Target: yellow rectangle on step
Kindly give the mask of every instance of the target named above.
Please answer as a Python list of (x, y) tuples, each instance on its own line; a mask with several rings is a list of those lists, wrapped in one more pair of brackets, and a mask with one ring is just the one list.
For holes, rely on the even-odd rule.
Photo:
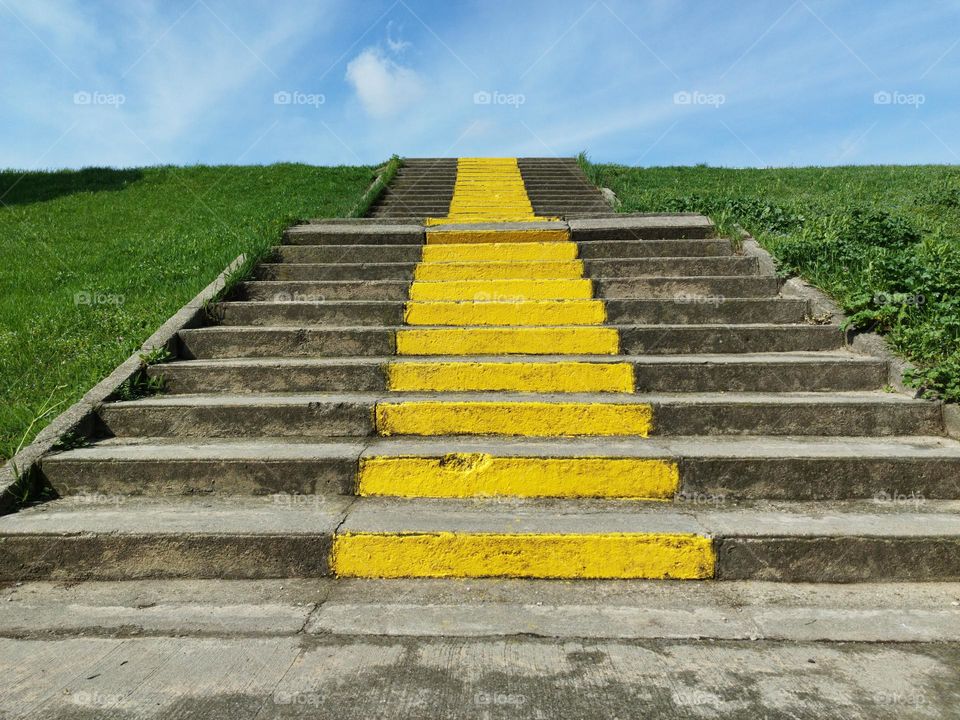
[(396, 334), (397, 355), (558, 355), (571, 354), (612, 355), (619, 353), (619, 332), (613, 328), (582, 326), (537, 328), (533, 327), (495, 328), (433, 328), (399, 329)]
[(343, 533), (335, 536), (331, 556), (331, 569), (335, 575), (345, 577), (395, 578), (400, 577), (465, 577), (567, 578), (705, 579), (714, 577), (716, 559), (712, 539), (691, 533), (608, 533), (560, 534), (449, 532), (424, 533)]
[(489, 435), (551, 437), (598, 436), (624, 436), (647, 437), (651, 428), (653, 411), (651, 405), (644, 403), (531, 402), (515, 401), (410, 401), (378, 403), (375, 409), (376, 431), (382, 436), (399, 435), (435, 436), (440, 435)]
[(438, 457), (374, 457), (361, 459), (357, 493), (362, 496), (461, 498), (490, 496), (588, 498), (620, 498), (644, 500), (665, 500), (673, 497), (679, 489), (679, 471), (676, 462), (661, 459), (594, 457), (497, 457), (484, 453), (456, 453)]
[(444, 263), (422, 262), (415, 267), (413, 280), (430, 281), (519, 279), (582, 279), (584, 274), (584, 266), (581, 260), (571, 261), (537, 261)]
[(561, 325), (590, 325), (603, 323), (606, 318), (604, 302), (597, 300), (532, 300), (517, 302), (500, 302), (412, 301), (405, 304), (404, 323), (411, 325), (444, 325), (459, 326), (494, 325), (499, 326), (516, 325), (520, 326)]
[(585, 362), (419, 362), (394, 362), (387, 367), (388, 389), (392, 391), (450, 391), (583, 392), (607, 392), (630, 393), (634, 391), (634, 377), (632, 365), (625, 363)]
[(550, 261), (575, 260), (578, 255), (578, 244), (571, 242), (494, 242), (490, 243), (424, 245), (422, 249), (422, 262), (462, 262), (495, 261), (505, 262), (512, 261)]
[(537, 280), (509, 279), (503, 280), (452, 281), (413, 282), (410, 287), (409, 296), (411, 300), (492, 301), (507, 301), (514, 302), (526, 300), (553, 299), (591, 299), (593, 295), (592, 281), (584, 279), (543, 279)]
[[(545, 228), (541, 229), (517, 230), (464, 230), (426, 231), (426, 241), (427, 245), (438, 244), (508, 243), (537, 243), (569, 241), (569, 232), (565, 229), (558, 229)], [(536, 219), (531, 216), (530, 218), (514, 218), (518, 221)], [(479, 217), (474, 222), (484, 222)]]
[(570, 241), (570, 234), (568, 230), (560, 228), (545, 228), (538, 230), (461, 230), (427, 231), (427, 245), (487, 243), (537, 243)]

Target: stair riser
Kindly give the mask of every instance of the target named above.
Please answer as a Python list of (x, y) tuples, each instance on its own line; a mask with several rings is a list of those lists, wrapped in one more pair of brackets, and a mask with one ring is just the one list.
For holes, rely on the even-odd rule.
[[(148, 535), (12, 536), (1, 539), (4, 552), (0, 558), (0, 580), (129, 580), (151, 578), (211, 578), (244, 579), (329, 576), (329, 558), (333, 540), (332, 533), (288, 536), (209, 535), (170, 533)], [(718, 580), (771, 580), (793, 582), (921, 581), (957, 581), (960, 577), (960, 543), (951, 538), (853, 537), (812, 537), (801, 540), (763, 537), (749, 538), (715, 537), (716, 563), (714, 575)], [(482, 570), (483, 557), (476, 557), (474, 565)]]
[[(937, 406), (915, 405), (888, 406), (879, 404), (835, 405), (826, 400), (817, 403), (783, 406), (776, 403), (744, 405), (719, 402), (691, 404), (654, 403), (652, 436), (704, 435), (887, 436), (916, 434), (937, 435), (944, 431)], [(108, 433), (118, 437), (362, 437), (375, 435), (373, 403), (358, 400), (308, 405), (216, 406), (147, 406), (107, 405), (101, 409), (100, 416)], [(436, 435), (456, 435), (458, 427), (441, 420), (428, 423)], [(403, 435), (403, 428), (394, 432)]]
[(730, 255), (732, 251), (730, 241), (723, 239), (709, 239), (705, 240), (678, 240), (616, 241), (605, 240), (579, 242), (579, 257), (586, 259), (615, 258), (669, 257), (713, 257)]
[[(676, 509), (702, 510), (723, 507), (729, 503), (745, 500), (823, 501), (874, 499), (897, 503), (907, 511), (928, 500), (960, 500), (960, 488), (954, 478), (960, 476), (960, 462), (955, 458), (912, 459), (908, 458), (755, 458), (663, 457), (679, 464), (680, 489), (673, 503)], [(356, 459), (324, 458), (301, 460), (199, 460), (177, 459), (102, 462), (51, 458), (43, 462), (43, 476), (60, 496), (74, 496), (80, 505), (100, 499), (141, 495), (152, 496), (207, 495), (279, 495), (271, 500), (279, 505), (308, 506), (324, 503), (323, 496), (355, 494), (359, 464)]]
[[(873, 390), (886, 382), (886, 368), (881, 364), (825, 363), (718, 365), (693, 364), (659, 365), (638, 364), (633, 367), (637, 392), (773, 392)], [(321, 368), (303, 366), (225, 367), (197, 367), (170, 363), (148, 367), (149, 376), (163, 378), (165, 394), (220, 393), (376, 391), (387, 389), (387, 364), (325, 366)], [(488, 386), (487, 390), (502, 389)]]
[(661, 239), (706, 239), (711, 238), (715, 235), (716, 229), (713, 225), (692, 225), (685, 227), (668, 226), (624, 229), (616, 226), (612, 227), (572, 228), (572, 239), (576, 241), (618, 240)]
[(772, 298), (778, 294), (779, 286), (776, 277), (758, 276), (744, 276), (731, 278), (717, 277), (676, 279), (672, 278), (642, 278), (606, 279), (594, 280), (594, 292), (597, 297), (610, 298), (655, 298), (670, 299), (695, 303), (722, 303), (731, 298)]
[(760, 271), (757, 262), (754, 258), (740, 257), (708, 257), (704, 258), (651, 258), (629, 259), (590, 259), (584, 261), (586, 276), (593, 278), (609, 278), (651, 276), (674, 277), (689, 277), (701, 275), (720, 276), (734, 276), (738, 275), (755, 276)]
[[(761, 277), (744, 277), (740, 278), (709, 278), (704, 280), (631, 278), (627, 279), (594, 281), (594, 297), (617, 299), (656, 298), (721, 302), (724, 298), (773, 298), (777, 293), (778, 285), (775, 278)], [(309, 300), (405, 300), (409, 298), (410, 282), (399, 281), (293, 281), (249, 282), (239, 286), (237, 299), (252, 301)], [(558, 289), (557, 299), (564, 297)]]
[(332, 541), (330, 532), (311, 535), (223, 535), (189, 534), (172, 532), (163, 534), (127, 535), (33, 536), (0, 538), (0, 546), (4, 551), (0, 560), (0, 580), (126, 580), (172, 578), (197, 578), (248, 579), (327, 576), (330, 572), (329, 559)]
[[(700, 258), (650, 258), (584, 261), (587, 277), (594, 278), (667, 277), (726, 276), (757, 277), (758, 268), (755, 262), (750, 259), (715, 257)], [(262, 265), (257, 273), (260, 279), (314, 280), (412, 279), (415, 262), (406, 263), (352, 264), (322, 263), (278, 263)]]
[[(396, 347), (394, 329), (379, 328), (335, 330), (323, 328), (235, 330), (228, 329), (216, 331), (200, 329), (181, 331), (181, 356), (187, 359), (255, 357), (314, 357), (373, 356), (394, 354)], [(780, 352), (835, 350), (843, 347), (843, 334), (834, 326), (801, 325), (757, 328), (724, 326), (657, 328), (623, 328), (620, 333), (621, 352), (628, 354), (692, 354)]]
[(805, 325), (796, 327), (758, 328), (728, 326), (677, 328), (624, 328), (620, 334), (622, 352), (639, 354), (742, 353), (836, 350), (844, 346), (843, 335), (836, 326), (822, 326)]
[(353, 230), (346, 226), (328, 225), (330, 226), (303, 226), (298, 231), (286, 233), (284, 240), (288, 245), (352, 245), (357, 244), (388, 245), (401, 244), (399, 245), (422, 244), (425, 236), (422, 229), (414, 225), (406, 226), (401, 230), (388, 230), (375, 232), (371, 228), (361, 226)]
[[(731, 250), (727, 240), (661, 240), (657, 241), (601, 241), (579, 243), (578, 256), (584, 259), (619, 258), (652, 258), (659, 257), (678, 258), (719, 257), (729, 255)], [(423, 252), (421, 244), (405, 245), (290, 246), (279, 246), (274, 254), (273, 262), (288, 262), (293, 263), (420, 262)]]
[[(331, 302), (307, 302), (308, 298), (292, 295), (299, 302), (286, 302), (292, 293), (283, 291), (274, 294), (275, 302), (233, 302), (217, 305), (215, 312), (222, 325), (284, 326), (320, 325), (359, 326), (396, 326), (404, 323), (405, 304), (398, 302), (358, 302), (354, 304)], [(713, 304), (703, 304), (680, 301), (667, 302), (660, 300), (628, 300), (618, 299), (605, 302), (608, 322), (648, 324), (659, 323), (680, 324), (735, 323), (802, 323), (806, 310), (806, 302), (779, 299), (727, 300)], [(540, 324), (553, 325), (582, 324), (589, 321), (575, 318), (538, 322), (524, 321), (519, 311), (513, 324)], [(449, 313), (436, 322), (449, 325), (458, 324), (456, 308), (451, 304)], [(413, 304), (414, 309), (428, 309), (438, 305), (430, 304)], [(560, 301), (542, 301), (548, 305), (564, 308)], [(492, 319), (481, 324), (503, 324)], [(493, 309), (475, 305), (479, 310)], [(592, 301), (569, 301), (583, 303)], [(418, 324), (433, 324), (414, 321)]]
[(186, 359), (252, 357), (312, 357), (377, 356), (394, 354), (396, 350), (395, 334), (394, 330), (376, 329), (324, 330), (316, 329), (287, 329), (226, 332), (212, 332), (208, 330), (200, 329), (180, 332), (180, 355)]

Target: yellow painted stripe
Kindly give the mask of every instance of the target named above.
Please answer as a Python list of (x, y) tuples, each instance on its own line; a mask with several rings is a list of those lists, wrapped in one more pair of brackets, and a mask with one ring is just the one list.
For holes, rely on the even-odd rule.
[(423, 245), (421, 261), (429, 262), (525, 261), (566, 261), (578, 259), (578, 244), (571, 242), (500, 242), (488, 243), (448, 244)]
[(516, 158), (491, 159), (487, 158), (459, 158), (454, 190), (447, 217), (441, 218), (427, 218), (427, 225), (538, 220), (531, 205)]
[(619, 353), (619, 332), (613, 328), (581, 326), (564, 328), (560, 327), (541, 328), (527, 327), (503, 328), (471, 328), (399, 329), (396, 334), (397, 354), (402, 355), (557, 355), (574, 354), (613, 355)]
[(500, 280), (413, 282), (410, 287), (409, 296), (411, 300), (488, 301), (513, 302), (544, 299), (589, 299), (593, 297), (592, 281), (584, 279), (545, 279), (535, 280), (512, 279)]
[(518, 279), (583, 279), (584, 267), (582, 260), (564, 261), (473, 262), (457, 263), (419, 263), (414, 270), (414, 280), (427, 281)]
[(497, 457), (482, 453), (455, 453), (439, 457), (374, 457), (361, 459), (357, 493), (364, 496), (425, 497), (460, 498), (490, 496), (592, 498), (617, 498), (647, 500), (665, 500), (673, 497), (679, 489), (679, 470), (677, 464), (671, 460), (639, 458), (581, 457), (548, 458), (540, 457)]
[(630, 393), (634, 392), (634, 377), (632, 365), (625, 363), (585, 362), (420, 362), (407, 361), (392, 363), (387, 367), (388, 389), (392, 391), (506, 391), (529, 392), (607, 392)]
[(411, 301), (406, 304), (403, 321), (410, 325), (458, 326), (471, 325), (523, 326), (554, 325), (588, 325), (604, 323), (606, 316), (604, 302), (596, 300), (532, 300), (517, 302), (500, 302), (496, 301), (478, 302)]
[(648, 437), (652, 423), (653, 407), (647, 403), (614, 404), (610, 403), (493, 401), (410, 401), (378, 403), (375, 409), (376, 430), (381, 435), (417, 435), (424, 436), (447, 435), (495, 435), (548, 437), (567, 436), (631, 436)]
[(437, 532), (433, 533), (341, 533), (334, 538), (330, 566), (335, 575), (355, 577), (464, 577), (704, 579), (713, 577), (716, 559), (712, 541), (707, 537), (684, 533), (611, 533), (577, 534), (466, 533)]
[(426, 241), (427, 245), (450, 244), (505, 243), (548, 243), (569, 241), (569, 232), (564, 229), (547, 229), (507, 230), (468, 230), (426, 231)]

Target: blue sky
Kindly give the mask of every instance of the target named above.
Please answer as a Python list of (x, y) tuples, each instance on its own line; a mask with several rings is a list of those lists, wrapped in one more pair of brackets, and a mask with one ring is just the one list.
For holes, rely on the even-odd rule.
[(834, 2), (811, 0), (726, 3), (630, 0), (475, 0), (320, 0), (316, 2), (196, 0), (0, 0), (0, 128), (0, 166), (26, 169), (99, 165), (128, 166), (168, 163), (244, 164), (296, 161), (318, 164), (376, 163), (394, 152), (408, 156), (570, 156), (586, 148), (593, 159), (636, 165), (695, 164), (758, 166), (960, 162), (960, 2)]

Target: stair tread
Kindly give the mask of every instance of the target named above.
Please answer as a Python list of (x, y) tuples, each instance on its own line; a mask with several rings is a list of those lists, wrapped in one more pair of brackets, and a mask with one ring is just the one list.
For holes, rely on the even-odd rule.
[(935, 405), (932, 401), (917, 399), (907, 395), (885, 392), (881, 390), (858, 391), (804, 392), (734, 392), (605, 394), (601, 393), (533, 393), (527, 394), (511, 392), (446, 392), (430, 393), (412, 392), (399, 395), (394, 392), (341, 392), (237, 394), (233, 393), (161, 395), (133, 400), (112, 402), (103, 407), (217, 406), (295, 406), (313, 403), (361, 403), (430, 401), (435, 402), (521, 402), (629, 404), (653, 403), (694, 405), (699, 404), (746, 404), (803, 405), (824, 403), (857, 405), (862, 404), (891, 405)]
[(451, 453), (483, 453), (512, 457), (634, 457), (783, 458), (929, 458), (960, 459), (960, 441), (940, 436), (892, 436), (880, 438), (835, 436), (715, 436), (666, 436), (635, 440), (619, 438), (499, 438), (466, 436), (417, 438), (289, 438), (227, 438), (137, 437), (104, 439), (85, 447), (62, 451), (46, 458), (44, 462), (55, 462), (59, 460), (118, 461), (250, 459), (267, 461), (336, 458), (354, 460), (362, 456), (442, 456)]
[(644, 533), (689, 533), (718, 538), (890, 537), (909, 538), (945, 537), (955, 541), (960, 538), (960, 500), (928, 500), (905, 509), (892, 503), (864, 501), (834, 501), (830, 503), (756, 501), (702, 508), (619, 500), (491, 499), (409, 499), (326, 496), (315, 501), (280, 503), (273, 497), (217, 497), (203, 498), (138, 498), (115, 504), (84, 504), (65, 497), (0, 518), (0, 536), (49, 535), (161, 535), (328, 536), (336, 532), (419, 533), (451, 532), (547, 534)]
[(279, 366), (316, 367), (350, 365), (377, 366), (388, 363), (422, 362), (439, 363), (498, 363), (509, 364), (524, 363), (583, 362), (607, 364), (628, 363), (644, 365), (699, 364), (705, 365), (769, 363), (774, 364), (797, 363), (811, 364), (844, 362), (868, 365), (884, 365), (888, 362), (883, 359), (841, 351), (774, 353), (652, 355), (473, 355), (421, 355), (346, 356), (303, 358), (286, 356), (209, 359), (187, 359), (151, 366), (159, 371), (172, 367), (264, 367)]

